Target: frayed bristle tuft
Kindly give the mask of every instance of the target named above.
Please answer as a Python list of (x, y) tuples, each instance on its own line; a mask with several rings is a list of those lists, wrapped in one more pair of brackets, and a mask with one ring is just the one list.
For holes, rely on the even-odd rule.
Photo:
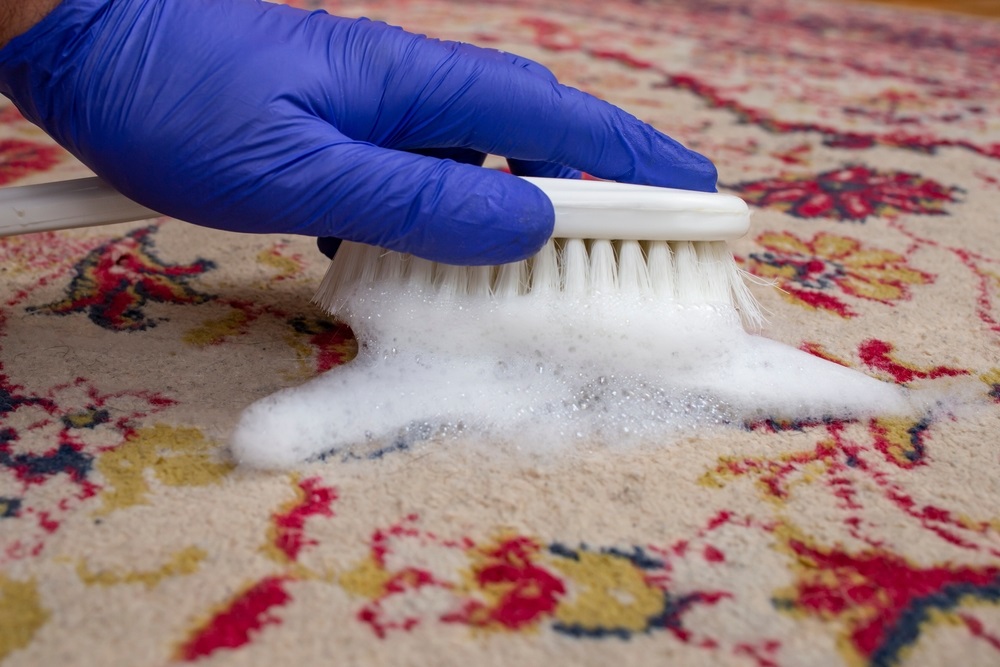
[(724, 241), (682, 241), (588, 240), (572, 238), (550, 241), (531, 259), (504, 265), (467, 267), (441, 264), (396, 252), (350, 242), (341, 245), (316, 294), (315, 301), (332, 314), (342, 310), (354, 287), (376, 284), (393, 285), (447, 297), (469, 296), (497, 299), (507, 299), (525, 295), (561, 292), (572, 298), (619, 294), (646, 299), (666, 300), (682, 304), (728, 304), (735, 308), (748, 329), (759, 330), (765, 321), (760, 308), (747, 285), (743, 274)]
[(589, 291), (596, 294), (610, 294), (618, 291), (618, 271), (617, 260), (612, 242), (608, 240), (600, 239), (592, 241), (589, 249), (590, 271), (590, 280)]
[(651, 280), (646, 256), (639, 241), (627, 240), (620, 242), (618, 253), (618, 280), (619, 288), (623, 293), (647, 295), (652, 293)]

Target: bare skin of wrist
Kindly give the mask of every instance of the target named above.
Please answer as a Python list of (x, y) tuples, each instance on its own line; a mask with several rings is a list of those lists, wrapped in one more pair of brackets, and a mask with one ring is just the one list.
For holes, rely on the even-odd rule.
[(0, 0), (0, 48), (7, 45), (10, 40), (26, 32), (60, 4), (61, 0)]

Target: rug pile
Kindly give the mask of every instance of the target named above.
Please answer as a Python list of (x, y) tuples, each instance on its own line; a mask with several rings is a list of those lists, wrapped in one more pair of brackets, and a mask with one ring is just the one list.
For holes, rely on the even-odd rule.
[[(1000, 184), (1000, 22), (836, 3), (757, 0), (319, 1), (297, 3), (343, 15), (376, 17), (415, 31), (520, 53), (546, 64), (561, 80), (613, 101), (715, 160), (723, 190), (745, 198), (755, 210), (752, 231), (733, 247), (744, 269), (776, 285), (754, 289), (771, 314), (765, 335), (887, 381), (956, 397), (930, 417), (805, 423), (771, 420), (691, 433), (628, 451), (595, 444), (544, 461), (434, 440), (365, 457), (336, 457), (286, 472), (248, 471), (232, 464), (225, 442), (242, 409), (256, 399), (347, 363), (357, 350), (351, 332), (309, 303), (327, 263), (310, 239), (221, 233), (168, 220), (0, 239), (0, 661), (6, 667), (49, 665), (608, 665), (992, 665), (1000, 663)], [(6, 105), (0, 111), (0, 185), (14, 185), (87, 175), (87, 171)]]

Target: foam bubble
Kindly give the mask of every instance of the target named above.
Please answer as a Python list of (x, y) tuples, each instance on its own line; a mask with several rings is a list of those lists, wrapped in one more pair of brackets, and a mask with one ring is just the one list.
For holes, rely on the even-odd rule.
[(436, 292), (375, 285), (357, 288), (348, 298), (342, 314), (359, 339), (359, 357), (301, 386), (281, 391), (247, 407), (232, 437), (233, 452), (242, 463), (264, 467), (284, 467), (331, 452), (362, 454), (430, 437), (479, 436), (545, 452), (596, 440), (622, 446), (640, 442), (659, 442), (676, 431), (763, 419), (821, 419), (913, 414), (908, 391), (768, 339), (744, 332), (735, 309), (727, 305), (684, 305), (620, 293), (572, 298), (554, 292), (499, 298), (442, 295)]

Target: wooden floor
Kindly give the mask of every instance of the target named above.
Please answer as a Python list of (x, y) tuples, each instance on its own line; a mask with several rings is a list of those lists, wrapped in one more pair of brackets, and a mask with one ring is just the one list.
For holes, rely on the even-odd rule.
[(1000, 18), (1000, 0), (854, 0), (859, 1), (905, 7), (953, 12)]

